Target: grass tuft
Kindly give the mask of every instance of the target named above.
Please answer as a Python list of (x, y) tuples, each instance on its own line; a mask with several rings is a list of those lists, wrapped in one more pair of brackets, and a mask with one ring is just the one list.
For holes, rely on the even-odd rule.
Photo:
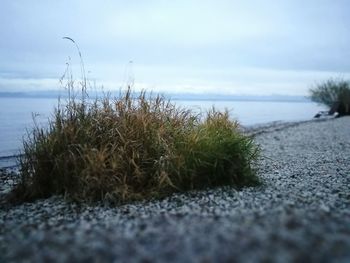
[(315, 102), (323, 104), (329, 107), (329, 114), (334, 114), (336, 111), (338, 114), (338, 116), (350, 115), (350, 82), (340, 79), (330, 79), (330, 80), (320, 83), (314, 88), (309, 90), (311, 100)]
[(36, 126), (28, 133), (28, 137), (23, 142), (23, 153), (19, 158), (21, 179), (11, 195), (12, 201), (26, 201), (58, 194), (62, 194), (78, 201), (94, 201), (101, 200), (118, 203), (166, 196), (174, 192), (228, 185), (239, 187), (258, 184), (258, 180), (250, 164), (257, 159), (258, 148), (251, 139), (241, 134), (237, 122), (229, 120), (228, 112), (221, 113), (213, 109), (203, 118), (185, 109), (177, 107), (164, 97), (147, 95), (145, 91), (136, 96), (129, 87), (116, 98), (106, 96), (101, 99), (90, 100), (87, 91), (88, 82), (86, 78), (83, 59), (78, 45), (71, 37), (63, 37), (73, 43), (79, 54), (81, 71), (80, 94), (76, 94), (76, 85), (69, 62), (60, 82), (67, 89), (68, 99), (65, 103), (59, 103), (47, 128)]
[(258, 180), (250, 164), (257, 158), (258, 149), (251, 139), (241, 134), (237, 122), (230, 120), (227, 112), (221, 113), (213, 109), (203, 118), (195, 115), (190, 111), (177, 107), (161, 96), (149, 96), (143, 91), (136, 98), (130, 88), (116, 98), (105, 97), (91, 102), (70, 98), (66, 104), (61, 104), (56, 110), (47, 130), (36, 126), (23, 143), (23, 154), (20, 159), (21, 180), (15, 191), (15, 196), (22, 200), (30, 200), (48, 197), (55, 194), (62, 194), (79, 201), (88, 201), (105, 200), (117, 203), (165, 196), (174, 192), (228, 185), (240, 187), (257, 184)]

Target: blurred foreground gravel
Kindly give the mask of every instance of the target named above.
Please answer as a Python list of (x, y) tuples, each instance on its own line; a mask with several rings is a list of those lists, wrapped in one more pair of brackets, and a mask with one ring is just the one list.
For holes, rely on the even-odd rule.
[(256, 135), (256, 142), (262, 146), (262, 157), (259, 163), (259, 173), (265, 183), (261, 186), (238, 191), (227, 187), (213, 190), (174, 195), (164, 200), (140, 203), (111, 208), (102, 204), (95, 206), (88, 206), (68, 203), (59, 196), (11, 207), (2, 200), (12, 182), (12, 177), (1, 175), (0, 197), (0, 262), (260, 262), (350, 262), (350, 117), (345, 117), (320, 122), (313, 121), (276, 129), (271, 128)]

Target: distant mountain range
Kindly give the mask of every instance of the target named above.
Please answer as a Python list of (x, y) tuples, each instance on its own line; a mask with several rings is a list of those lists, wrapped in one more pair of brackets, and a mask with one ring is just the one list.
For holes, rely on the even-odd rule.
[(0, 97), (11, 98), (52, 98), (65, 97), (65, 94), (56, 90), (52, 90), (54, 91), (41, 91), (19, 92), (0, 92)]
[[(308, 102), (311, 100), (307, 97), (303, 96), (277, 95), (239, 95), (209, 94), (203, 93), (199, 94), (189, 93), (161, 93), (166, 97), (172, 100), (192, 100), (215, 101), (271, 101), (294, 102)], [(65, 98), (68, 96), (64, 91), (54, 90), (50, 90), (48, 91), (41, 91), (19, 92), (0, 92), (0, 97), (5, 98), (59, 98), (57, 97)], [(119, 91), (110, 92), (110, 96), (118, 96)], [(103, 92), (97, 92), (93, 97), (98, 97), (103, 96)], [(137, 95), (137, 93), (134, 94)]]
[(168, 93), (170, 94), (165, 94), (165, 95), (173, 100), (199, 100), (222, 101), (274, 101), (297, 102), (308, 102), (311, 100), (310, 99), (304, 96), (300, 96), (278, 95), (233, 95), (211, 94), (172, 94)]

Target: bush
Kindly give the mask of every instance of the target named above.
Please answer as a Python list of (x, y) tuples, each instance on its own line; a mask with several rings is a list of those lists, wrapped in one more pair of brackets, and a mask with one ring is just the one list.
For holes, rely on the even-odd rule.
[(334, 80), (332, 79), (327, 81), (316, 86), (316, 88), (310, 90), (311, 95), (311, 99), (316, 102), (323, 104), (329, 107), (330, 109), (329, 113), (332, 114), (338, 112), (339, 116), (350, 115), (350, 84), (348, 81), (340, 80)]
[(241, 187), (255, 184), (259, 182), (250, 164), (257, 158), (258, 149), (252, 140), (239, 132), (237, 122), (230, 121), (227, 112), (221, 113), (212, 109), (203, 120), (189, 111), (177, 107), (162, 97), (146, 96), (145, 91), (133, 98), (130, 88), (118, 98), (112, 99), (108, 97), (89, 103), (85, 100), (69, 99), (65, 105), (61, 105), (55, 110), (54, 119), (50, 122), (47, 130), (36, 126), (23, 143), (23, 154), (20, 160), (21, 181), (14, 192), (17, 199), (26, 200), (48, 197), (55, 194), (63, 194), (79, 201), (106, 200), (114, 202), (123, 202), (164, 196), (174, 192), (226, 185)]

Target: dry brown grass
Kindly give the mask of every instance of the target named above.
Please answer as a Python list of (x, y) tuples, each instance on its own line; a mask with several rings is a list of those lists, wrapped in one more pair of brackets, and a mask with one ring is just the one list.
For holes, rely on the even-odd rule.
[(23, 200), (45, 197), (55, 194), (64, 194), (76, 200), (107, 200), (115, 202), (121, 202), (165, 196), (173, 192), (226, 185), (241, 186), (254, 184), (258, 182), (250, 163), (257, 157), (257, 148), (250, 139), (239, 132), (237, 123), (229, 120), (228, 112), (221, 113), (214, 110), (210, 111), (203, 121), (191, 112), (177, 107), (161, 96), (152, 97), (143, 92), (134, 99), (129, 89), (118, 98), (112, 99), (108, 97), (90, 102), (72, 99), (55, 110), (55, 118), (51, 121), (48, 129), (37, 127), (32, 130), (24, 144), (24, 151), (20, 161), (22, 180), (15, 190), (16, 196)]
[(61, 83), (67, 88), (68, 99), (64, 104), (60, 103), (47, 129), (37, 126), (29, 132), (28, 137), (23, 143), (23, 154), (20, 158), (21, 181), (12, 193), (14, 200), (30, 200), (47, 197), (56, 194), (63, 194), (75, 200), (84, 201), (106, 200), (117, 203), (165, 196), (175, 192), (226, 185), (239, 187), (257, 184), (258, 180), (250, 164), (257, 158), (258, 149), (252, 140), (239, 132), (237, 122), (230, 120), (227, 112), (220, 113), (213, 109), (204, 116), (197, 116), (190, 111), (176, 106), (161, 96), (151, 96), (143, 92), (135, 96), (130, 87), (117, 98), (106, 97), (92, 101), (88, 97), (84, 65), (79, 47), (73, 39), (64, 37), (76, 46), (80, 59), (82, 77), (78, 99), (69, 62)]

